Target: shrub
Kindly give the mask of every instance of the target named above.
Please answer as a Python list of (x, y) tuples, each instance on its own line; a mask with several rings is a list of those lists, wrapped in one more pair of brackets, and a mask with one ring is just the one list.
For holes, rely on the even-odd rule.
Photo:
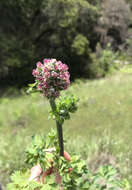
[(117, 59), (118, 53), (114, 53), (110, 48), (110, 45), (108, 45), (106, 49), (103, 49), (99, 46), (101, 45), (97, 45), (96, 53), (91, 54), (91, 60), (92, 62), (89, 66), (90, 72), (91, 70), (90, 74), (91, 72), (91, 77), (98, 77), (96, 78), (104, 77), (108, 74), (113, 72), (116, 69), (118, 69), (118, 67), (115, 60)]

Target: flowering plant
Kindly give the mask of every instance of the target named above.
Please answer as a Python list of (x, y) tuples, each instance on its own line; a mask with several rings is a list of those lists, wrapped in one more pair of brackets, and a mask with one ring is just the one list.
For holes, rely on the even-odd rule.
[(43, 95), (47, 97), (48, 98), (55, 98), (59, 96), (60, 95), (60, 91), (63, 90), (67, 89), (70, 84), (70, 79), (69, 81), (70, 76), (67, 65), (62, 63), (61, 61), (57, 61), (56, 59), (45, 59), (44, 58), (43, 63), (39, 62), (37, 62), (37, 68), (33, 70), (32, 74), (36, 79), (36, 83), (37, 89), (43, 92)]
[[(50, 58), (52, 59), (44, 59), (42, 64), (40, 61), (36, 63), (37, 67), (37, 68), (33, 70), (32, 75), (36, 78), (36, 82), (32, 85), (31, 86), (31, 91), (33, 87), (37, 87), (37, 91), (38, 90), (42, 91), (43, 95), (47, 97), (49, 100), (52, 111), (51, 112), (54, 116), (56, 120), (57, 129), (60, 148), (60, 155), (63, 156), (64, 156), (63, 137), (62, 126), (63, 121), (64, 123), (64, 116), (68, 115), (69, 117), (70, 108), (67, 109), (66, 102), (65, 103), (64, 102), (65, 106), (61, 106), (60, 110), (64, 112), (62, 117), (61, 118), (59, 113), (58, 115), (57, 105), (56, 107), (55, 99), (60, 95), (60, 91), (63, 90), (67, 89), (70, 84), (70, 75), (68, 71), (68, 66), (60, 61), (55, 60), (57, 59)], [(74, 100), (69, 99), (71, 103), (70, 104), (73, 108), (73, 106), (76, 107), (75, 105), (77, 101), (74, 97)], [(65, 107), (65, 109), (61, 108), (64, 107)]]
[(31, 88), (36, 86), (38, 90), (42, 91), (44, 96), (46, 96), (49, 100), (51, 108), (50, 115), (52, 118), (56, 120), (58, 139), (55, 131), (52, 131), (47, 137), (43, 136), (37, 136), (37, 135), (32, 138), (32, 143), (30, 147), (26, 151), (26, 168), (16, 172), (11, 176), (11, 183), (7, 185), (7, 190), (71, 190), (90, 190), (95, 189), (99, 190), (108, 189), (120, 189), (124, 186), (118, 180), (114, 180), (116, 171), (111, 167), (106, 167), (102, 168), (98, 173), (92, 176), (87, 168), (85, 161), (79, 157), (75, 155), (71, 156), (65, 151), (64, 152), (63, 141), (62, 125), (65, 120), (70, 118), (70, 114), (75, 112), (77, 109), (77, 103), (78, 99), (74, 96), (66, 97), (62, 97), (55, 101), (56, 98), (60, 95), (60, 91), (67, 89), (70, 83), (68, 69), (68, 67), (60, 61), (58, 61), (55, 59), (44, 59), (44, 63), (38, 62), (37, 64), (37, 68), (33, 70), (33, 75), (35, 76), (36, 80), (35, 84), (31, 85)]

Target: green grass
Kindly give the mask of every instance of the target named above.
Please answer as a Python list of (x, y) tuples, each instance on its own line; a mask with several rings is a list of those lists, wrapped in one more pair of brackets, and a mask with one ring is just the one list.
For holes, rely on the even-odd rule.
[[(117, 166), (120, 170), (123, 176), (127, 178), (130, 182), (132, 179), (132, 165), (131, 161), (132, 153), (132, 81), (132, 74), (125, 72), (121, 72), (106, 79), (77, 81), (69, 87), (68, 93), (76, 94), (80, 99), (78, 111), (75, 114), (71, 115), (71, 120), (65, 122), (64, 127), (64, 137), (68, 140), (66, 148), (70, 152), (76, 152), (82, 155), (87, 161), (89, 167), (94, 170), (100, 165), (108, 162)], [(47, 133), (51, 128), (55, 127), (55, 122), (51, 120), (48, 120), (48, 115), (49, 105), (48, 101), (39, 94), (33, 94), (29, 96), (23, 94), (15, 97), (2, 97), (0, 100), (0, 170), (0, 182), (5, 185), (9, 180), (9, 175), (16, 169), (23, 166), (24, 154), (25, 147), (29, 142), (31, 136), (37, 133)]]

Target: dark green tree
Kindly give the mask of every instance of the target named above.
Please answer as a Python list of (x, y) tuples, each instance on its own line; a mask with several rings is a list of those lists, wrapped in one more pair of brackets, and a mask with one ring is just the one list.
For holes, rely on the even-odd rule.
[(94, 28), (97, 22), (98, 14), (98, 9), (93, 5), (86, 0), (36, 0), (1, 0), (0, 3), (0, 42), (1, 40), (0, 49), (0, 78), (7, 79), (8, 84), (13, 82), (16, 83), (16, 82), (23, 85), (32, 80), (31, 70), (36, 60), (40, 59), (40, 60), (44, 57), (54, 57), (60, 59), (64, 62), (68, 63), (72, 77), (80, 76), (84, 75), (85, 72), (88, 77), (88, 70), (85, 69), (87, 64), (89, 64), (89, 57), (90, 49), (94, 50), (97, 40), (96, 33), (94, 32)]

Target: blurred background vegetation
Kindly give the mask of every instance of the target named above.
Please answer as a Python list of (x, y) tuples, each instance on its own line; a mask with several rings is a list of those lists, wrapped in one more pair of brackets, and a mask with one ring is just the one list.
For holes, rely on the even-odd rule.
[(54, 121), (48, 119), (48, 115), (49, 105), (46, 99), (39, 94), (26, 95), (24, 88), (30, 83), (33, 82), (32, 71), (37, 61), (52, 57), (61, 60), (68, 65), (72, 81), (74, 81), (67, 92), (75, 94), (80, 98), (79, 109), (77, 113), (73, 116), (71, 120), (66, 122), (64, 128), (65, 137), (68, 141), (65, 147), (70, 152), (77, 152), (86, 160), (89, 168), (94, 171), (101, 165), (106, 163), (111, 164), (118, 168), (122, 177), (127, 178), (132, 185), (132, 151), (130, 147), (132, 146), (132, 116), (131, 112), (132, 108), (132, 65), (132, 0), (36, 0), (0, 0), (0, 182), (4, 188), (9, 181), (9, 177), (14, 170), (25, 167), (23, 164), (25, 148), (30, 141), (30, 137), (36, 133), (47, 133), (51, 128), (55, 126)]
[[(115, 57), (115, 53), (124, 54), (125, 50), (127, 56), (131, 57), (132, 41), (132, 4), (130, 0), (86, 0), (7, 0), (1, 0), (0, 3), (0, 75), (0, 81), (1, 85), (15, 85), (19, 87), (24, 86), (33, 81), (33, 78), (31, 72), (37, 61), (42, 59), (51, 57), (59, 59), (68, 64), (70, 71), (72, 80), (78, 77), (95, 78), (105, 76), (109, 71), (109, 65), (106, 63), (102, 63), (106, 57)], [(101, 52), (109, 45), (109, 52)], [(107, 62), (113, 66), (108, 60)], [(97, 62), (100, 58), (100, 63)]]

